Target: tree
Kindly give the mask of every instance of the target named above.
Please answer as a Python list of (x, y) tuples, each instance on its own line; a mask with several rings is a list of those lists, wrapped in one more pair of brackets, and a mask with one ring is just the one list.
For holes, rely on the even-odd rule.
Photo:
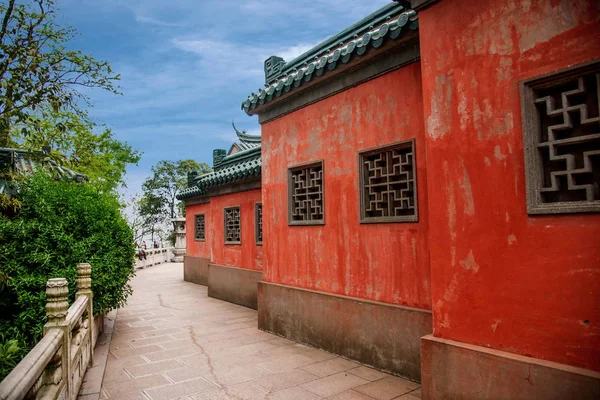
[(144, 194), (137, 204), (137, 213), (141, 218), (141, 236), (135, 240), (141, 240), (149, 232), (151, 235), (151, 240), (154, 241), (154, 235), (157, 229), (157, 226), (164, 222), (167, 216), (165, 206), (165, 200), (152, 192), (144, 193)]
[(59, 163), (73, 169), (78, 172), (87, 175), (93, 185), (103, 191), (112, 191), (123, 185), (127, 165), (139, 163), (140, 153), (126, 143), (116, 140), (111, 130), (92, 122), (84, 111), (77, 113), (65, 110), (42, 110), (35, 125), (36, 135), (23, 135), (21, 129), (13, 129), (13, 138), (18, 142), (13, 145), (36, 151), (44, 146), (49, 146), (51, 150), (50, 157)]
[(72, 27), (61, 27), (55, 22), (56, 12), (55, 0), (31, 0), (22, 4), (14, 0), (9, 0), (0, 4), (0, 147), (6, 147), (11, 141), (10, 134), (15, 126), (19, 125), (23, 136), (33, 135), (40, 131), (32, 129), (38, 119), (40, 109), (67, 110), (81, 115), (81, 103), (89, 103), (89, 98), (79, 90), (83, 88), (99, 88), (118, 94), (116, 83), (119, 79), (119, 74), (114, 74), (108, 62), (98, 60), (77, 50), (69, 50), (64, 46), (72, 40), (76, 32)]
[(152, 167), (152, 176), (146, 179), (142, 185), (145, 198), (146, 195), (161, 199), (166, 217), (170, 218), (174, 218), (178, 216), (180, 207), (176, 197), (179, 192), (187, 187), (187, 175), (189, 172), (196, 171), (201, 175), (211, 171), (210, 165), (203, 163), (198, 163), (193, 160), (182, 160), (174, 162), (162, 160)]
[(9, 217), (0, 214), (0, 336), (0, 381), (41, 337), (45, 318), (45, 285), (48, 278), (66, 277), (70, 286), (70, 302), (73, 303), (76, 281), (76, 264), (82, 262), (89, 262), (92, 266), (92, 288), (94, 296), (94, 314), (102, 314), (123, 306), (132, 290), (128, 282), (134, 274), (134, 261), (135, 251), (132, 241), (132, 231), (121, 214), (120, 204), (112, 193), (103, 193), (92, 185), (59, 179), (41, 171), (18, 182), (17, 195), (22, 204), (17, 215)]

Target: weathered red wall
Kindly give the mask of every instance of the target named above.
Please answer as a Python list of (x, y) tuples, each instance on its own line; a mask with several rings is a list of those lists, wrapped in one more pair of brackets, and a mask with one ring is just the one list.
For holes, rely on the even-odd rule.
[[(255, 270), (262, 270), (262, 263), (263, 251), (262, 246), (256, 244), (254, 230), (254, 206), (256, 202), (261, 202), (261, 189), (254, 190), (223, 195), (221, 196), (211, 197), (210, 232), (210, 243), (212, 254), (212, 262), (219, 265), (240, 267)], [(240, 206), (242, 236), (241, 245), (224, 245), (224, 207)]]
[[(208, 259), (211, 259), (210, 245), (208, 240), (209, 232), (211, 232), (211, 226), (208, 225), (208, 221), (210, 213), (210, 203), (203, 204), (199, 204), (186, 206), (186, 256), (200, 257)], [(205, 227), (206, 241), (195, 241), (195, 220), (194, 216), (197, 214), (205, 214)]]
[[(187, 246), (186, 255), (210, 259), (214, 264), (237, 267), (255, 270), (262, 270), (262, 262), (263, 254), (262, 245), (256, 245), (254, 229), (254, 204), (261, 201), (261, 189), (241, 192), (211, 197), (210, 203), (186, 206), (186, 228), (187, 232), (186, 241)], [(242, 245), (224, 245), (224, 235), (223, 208), (231, 206), (240, 206), (242, 219)], [(194, 241), (194, 214), (205, 213), (206, 242)]]
[[(263, 188), (265, 251), (265, 265), (264, 280), (304, 288), (385, 302), (430, 309), (430, 281), (427, 239), (427, 181), (423, 127), (420, 65), (415, 63), (262, 125)], [(419, 223), (359, 224), (358, 171), (358, 151), (396, 142), (416, 137), (417, 160)], [(325, 226), (287, 226), (287, 172), (289, 165), (324, 160), (325, 202)]]
[(476, 344), (563, 363), (600, 370), (600, 214), (529, 216), (526, 212), (525, 183), (519, 90), (519, 80), (600, 56), (599, 2), (595, 1), (568, 0), (492, 1), (442, 0), (419, 14), (427, 149), (429, 196), (432, 288), (435, 336)]

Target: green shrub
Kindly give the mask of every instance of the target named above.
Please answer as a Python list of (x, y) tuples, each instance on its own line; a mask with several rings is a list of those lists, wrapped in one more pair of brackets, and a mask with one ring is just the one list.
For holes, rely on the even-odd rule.
[[(91, 185), (58, 180), (40, 172), (18, 183), (18, 196), (21, 206), (17, 215), (12, 217), (0, 216), (0, 322), (0, 378), (4, 377), (14, 363), (3, 358), (8, 353), (13, 361), (18, 352), (17, 363), (41, 337), (45, 318), (45, 285), (48, 278), (63, 277), (69, 281), (70, 305), (74, 299), (76, 288), (76, 267), (78, 263), (89, 262), (92, 266), (92, 288), (94, 295), (94, 314), (102, 314), (123, 305), (132, 290), (128, 283), (134, 272), (134, 249), (132, 231), (120, 213), (120, 205), (113, 195), (100, 192)], [(10, 339), (17, 341), (9, 344)]]

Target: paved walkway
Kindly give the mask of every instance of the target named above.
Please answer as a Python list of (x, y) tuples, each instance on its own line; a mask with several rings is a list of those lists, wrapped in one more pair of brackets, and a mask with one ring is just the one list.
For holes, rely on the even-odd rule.
[(309, 400), (326, 398), (340, 400), (390, 399), (420, 400), (420, 388), (418, 384), (382, 373), (329, 353), (280, 338), (257, 329), (257, 311), (207, 297), (206, 287), (184, 282), (182, 278), (182, 264), (164, 264), (139, 271), (132, 284), (134, 291), (126, 307), (118, 311), (100, 398), (124, 400), (133, 399), (155, 400), (178, 399), (213, 400), (232, 399)]

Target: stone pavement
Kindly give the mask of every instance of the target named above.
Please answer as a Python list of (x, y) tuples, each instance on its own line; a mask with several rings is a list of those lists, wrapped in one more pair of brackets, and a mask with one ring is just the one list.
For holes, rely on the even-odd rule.
[(393, 399), (414, 400), (420, 398), (420, 386), (415, 383), (374, 370), (335, 355), (257, 330), (257, 311), (207, 297), (206, 287), (184, 282), (182, 278), (182, 264), (169, 263), (139, 271), (132, 283), (134, 291), (126, 306), (118, 311), (99, 398), (124, 400), (133, 399), (156, 400), (179, 399), (211, 400), (232, 399), (310, 400), (323, 398), (340, 400)]

